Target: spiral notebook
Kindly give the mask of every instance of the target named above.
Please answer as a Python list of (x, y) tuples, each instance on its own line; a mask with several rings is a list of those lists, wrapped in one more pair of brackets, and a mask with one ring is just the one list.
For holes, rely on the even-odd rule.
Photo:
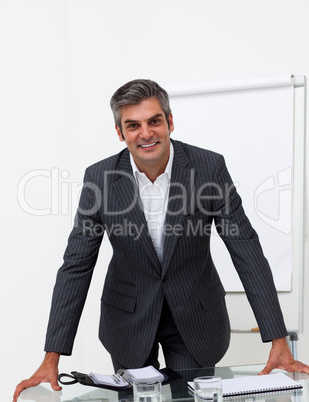
[[(223, 397), (231, 397), (244, 395), (265, 393), (272, 392), (278, 392), (282, 391), (298, 389), (302, 388), (302, 385), (289, 377), (283, 373), (279, 373), (266, 375), (257, 376), (241, 377), (229, 379), (222, 379), (222, 389)], [(188, 382), (189, 389), (194, 390), (193, 382)]]

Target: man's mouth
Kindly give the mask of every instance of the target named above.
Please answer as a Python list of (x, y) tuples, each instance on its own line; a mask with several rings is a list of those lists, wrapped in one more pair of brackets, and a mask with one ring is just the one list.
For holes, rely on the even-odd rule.
[(142, 148), (148, 148), (153, 146), (157, 144), (159, 142), (154, 142), (150, 144), (138, 145)]

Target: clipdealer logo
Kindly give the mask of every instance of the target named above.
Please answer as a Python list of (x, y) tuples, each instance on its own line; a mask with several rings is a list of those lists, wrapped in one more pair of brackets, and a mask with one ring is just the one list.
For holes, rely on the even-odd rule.
[[(51, 170), (43, 169), (37, 169), (26, 173), (19, 181), (17, 189), (17, 196), (18, 202), (22, 210), (28, 214), (36, 216), (59, 215), (68, 215), (73, 213), (76, 209), (81, 191), (83, 187), (83, 183), (72, 182), (67, 180), (71, 174), (66, 170), (59, 171), (61, 170), (58, 168), (51, 168)], [(38, 186), (38, 180), (42, 179), (47, 180), (46, 184), (49, 185), (50, 191), (50, 200), (48, 204), (45, 208), (39, 208), (33, 205), (27, 197), (27, 186), (32, 185)]]
[[(290, 167), (277, 173), (277, 176), (272, 176), (267, 179), (257, 187), (254, 197), (255, 211), (259, 218), (268, 225), (277, 230), (285, 234), (290, 234), (292, 230), (292, 168)], [(270, 214), (266, 213), (266, 209), (263, 205), (262, 198), (267, 199), (267, 197), (277, 200), (277, 204), (275, 208), (275, 213)]]
[[(60, 170), (58, 167), (49, 169), (37, 169), (26, 173), (20, 180), (18, 184), (17, 193), (18, 202), (22, 210), (28, 214), (35, 216), (62, 215), (71, 215), (72, 227), (74, 224), (74, 218), (82, 189), (85, 185), (95, 192), (96, 196), (96, 208), (101, 201), (97, 198), (102, 195), (100, 191), (96, 186), (91, 183), (80, 183), (68, 180), (71, 174), (66, 170)], [(254, 194), (254, 206), (255, 212), (260, 219), (269, 226), (285, 234), (290, 234), (292, 230), (292, 169), (289, 167), (268, 178), (257, 187)], [(38, 208), (27, 194), (27, 186), (35, 186), (37, 193), (40, 192), (39, 181), (43, 179), (50, 190), (50, 196), (49, 201), (45, 207)], [(265, 200), (270, 197), (273, 209), (271, 213), (265, 207)], [(225, 188), (225, 197), (229, 194), (230, 188)], [(221, 188), (222, 193), (217, 196), (223, 196), (224, 191)], [(200, 196), (203, 192), (197, 192)], [(238, 187), (239, 183), (234, 186)], [(43, 190), (46, 191), (45, 185)]]

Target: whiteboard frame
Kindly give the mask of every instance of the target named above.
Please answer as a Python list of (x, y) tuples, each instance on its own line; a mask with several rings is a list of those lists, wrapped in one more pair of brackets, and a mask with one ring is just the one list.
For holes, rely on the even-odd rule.
[[(306, 134), (307, 86), (307, 81), (305, 76), (291, 76), (294, 83), (294, 155), (293, 164), (295, 167), (296, 155), (299, 152), (299, 169), (295, 169), (293, 176), (294, 176), (294, 183), (299, 176), (299, 193), (297, 198), (293, 188), (293, 196), (294, 200), (293, 211), (293, 216), (297, 210), (299, 213), (299, 217), (297, 220), (299, 241), (294, 251), (294, 243), (293, 246), (293, 250), (294, 256), (297, 251), (299, 271), (299, 299), (298, 322), (298, 328), (295, 332), (303, 332), (303, 314), (304, 270), (304, 249), (305, 227), (303, 218), (305, 215), (305, 177), (306, 155)], [(301, 93), (297, 94), (298, 88), (300, 88)], [(295, 237), (293, 229), (293, 238)]]

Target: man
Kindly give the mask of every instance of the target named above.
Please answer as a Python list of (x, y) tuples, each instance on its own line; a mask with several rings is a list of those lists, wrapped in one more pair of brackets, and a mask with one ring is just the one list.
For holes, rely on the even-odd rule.
[(120, 153), (95, 164), (86, 170), (83, 189), (75, 222), (64, 257), (64, 263), (57, 275), (45, 345), (46, 355), (43, 363), (34, 375), (17, 386), (14, 398), (24, 389), (48, 381), (56, 391), (61, 389), (57, 382), (59, 354), (71, 354), (76, 332), (104, 232), (107, 232), (114, 251), (107, 273), (102, 298), (99, 338), (111, 355), (115, 369), (139, 367), (150, 364), (158, 367), (158, 343), (161, 343), (167, 366), (174, 369), (213, 366), (220, 360), (228, 348), (230, 329), (224, 298), (225, 293), (209, 252), (210, 230), (198, 231), (197, 227), (210, 228), (213, 222), (219, 227), (232, 227), (234, 231), (227, 231), (221, 236), (226, 245), (243, 284), (257, 320), (263, 341), (273, 341), (268, 363), (261, 374), (266, 374), (275, 368), (309, 373), (309, 367), (293, 359), (285, 338), (287, 334), (270, 268), (262, 252), (257, 236), (243, 210), (240, 200), (221, 155), (169, 139), (174, 126), (167, 92), (154, 82), (149, 80), (133, 80), (117, 90), (111, 100), (118, 138), (128, 146)]

